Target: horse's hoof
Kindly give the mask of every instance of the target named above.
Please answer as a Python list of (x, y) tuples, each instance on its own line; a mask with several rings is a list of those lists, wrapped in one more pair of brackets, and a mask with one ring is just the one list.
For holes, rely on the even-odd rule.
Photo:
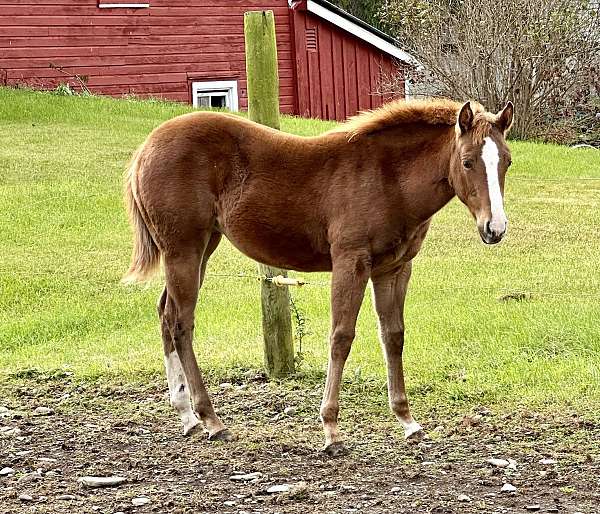
[(203, 427), (202, 423), (199, 420), (197, 423), (186, 425), (183, 428), (183, 436), (186, 437), (190, 437), (196, 434), (201, 431), (202, 431)]
[(220, 441), (229, 442), (234, 440), (234, 437), (232, 433), (226, 428), (225, 428), (211, 435), (209, 435), (208, 440), (211, 441)]
[(322, 450), (323, 453), (330, 457), (337, 457), (349, 454), (349, 452), (345, 446), (343, 442), (335, 442), (325, 446)]
[(421, 426), (415, 422), (405, 428), (405, 439), (410, 443), (418, 443), (422, 441), (425, 437), (425, 433)]

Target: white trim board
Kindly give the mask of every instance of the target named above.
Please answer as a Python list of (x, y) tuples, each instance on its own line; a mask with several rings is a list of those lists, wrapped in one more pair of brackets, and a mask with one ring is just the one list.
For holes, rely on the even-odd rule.
[(147, 3), (99, 3), (97, 8), (149, 8), (151, 4)]
[(405, 62), (416, 65), (420, 64), (411, 55), (371, 32), (351, 21), (333, 12), (311, 0), (307, 0), (307, 11), (312, 13), (326, 20), (344, 30), (367, 42), (386, 53), (395, 57)]

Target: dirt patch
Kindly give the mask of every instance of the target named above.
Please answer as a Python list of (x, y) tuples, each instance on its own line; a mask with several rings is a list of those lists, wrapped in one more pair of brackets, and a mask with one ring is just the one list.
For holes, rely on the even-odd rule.
[[(600, 513), (600, 426), (573, 414), (551, 417), (528, 412), (499, 413), (482, 408), (466, 413), (420, 416), (431, 437), (414, 446), (403, 442), (399, 428), (390, 418), (379, 399), (371, 401), (366, 393), (345, 397), (343, 427), (351, 454), (333, 460), (320, 453), (321, 431), (317, 420), (320, 386), (256, 383), (211, 388), (221, 414), (239, 439), (232, 443), (208, 443), (201, 434), (188, 438), (181, 436), (177, 418), (168, 406), (161, 379), (142, 387), (74, 383), (67, 378), (44, 381), (37, 378), (9, 381), (0, 386), (0, 405), (9, 409), (0, 415), (0, 468), (11, 468), (13, 472), (0, 477), (0, 512), (5, 513), (118, 513), (272, 513), (491, 513), (524, 512), (561, 512)], [(85, 475), (126, 477), (127, 482), (115, 488), (87, 489), (77, 481)], [(485, 461), (490, 458), (514, 459), (517, 465), (504, 468), (494, 467)], [(252, 481), (233, 481), (231, 476), (256, 472), (261, 473)], [(37, 406), (53, 409), (51, 414), (33, 415)], [(505, 481), (517, 488), (515, 493), (500, 492)], [(273, 485), (290, 486), (285, 492), (266, 492)], [(139, 507), (133, 504), (135, 498), (147, 498), (149, 502)], [(289, 415), (282, 414), (287, 406), (294, 407)]]

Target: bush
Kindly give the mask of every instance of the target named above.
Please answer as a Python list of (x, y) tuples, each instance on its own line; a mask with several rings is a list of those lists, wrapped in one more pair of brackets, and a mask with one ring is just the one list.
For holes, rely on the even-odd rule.
[(589, 97), (586, 102), (581, 104), (576, 105), (572, 108), (568, 109), (559, 116), (550, 117), (546, 122), (540, 125), (538, 133), (533, 135), (535, 138), (545, 142), (568, 145), (583, 144), (600, 148), (600, 97)]

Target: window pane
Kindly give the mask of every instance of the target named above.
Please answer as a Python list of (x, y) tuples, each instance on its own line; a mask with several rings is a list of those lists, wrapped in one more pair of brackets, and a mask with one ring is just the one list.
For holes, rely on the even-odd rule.
[(198, 107), (210, 107), (210, 96), (206, 95), (199, 95), (198, 98)]
[(225, 108), (226, 106), (226, 96), (224, 95), (215, 95), (211, 96), (211, 107), (220, 108)]

